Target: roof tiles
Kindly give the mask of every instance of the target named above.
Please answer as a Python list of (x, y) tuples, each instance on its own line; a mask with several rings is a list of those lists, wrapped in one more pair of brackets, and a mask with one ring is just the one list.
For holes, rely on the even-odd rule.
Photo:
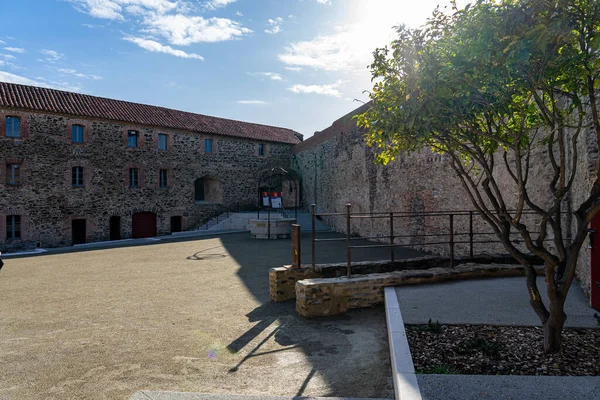
[(295, 144), (299, 143), (298, 133), (289, 129), (213, 117), (160, 107), (56, 90), (52, 89), (0, 82), (0, 107), (5, 107), (42, 112), (46, 112), (119, 121), (152, 126), (250, 139)]

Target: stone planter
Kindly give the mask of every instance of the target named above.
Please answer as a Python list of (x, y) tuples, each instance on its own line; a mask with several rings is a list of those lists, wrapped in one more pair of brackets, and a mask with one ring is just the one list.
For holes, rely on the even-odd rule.
[(290, 218), (271, 218), (271, 220), (263, 219), (254, 219), (250, 220), (250, 231), (253, 238), (258, 239), (286, 239), (291, 238), (292, 226), (296, 221), (296, 219)]

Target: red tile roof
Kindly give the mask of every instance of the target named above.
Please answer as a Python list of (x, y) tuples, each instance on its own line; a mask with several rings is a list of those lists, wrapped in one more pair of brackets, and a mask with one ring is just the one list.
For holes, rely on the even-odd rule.
[(288, 129), (208, 116), (159, 107), (51, 89), (0, 82), (0, 107), (6, 107), (36, 111), (112, 120), (168, 128), (266, 141), (279, 142), (293, 144), (299, 143), (298, 132)]

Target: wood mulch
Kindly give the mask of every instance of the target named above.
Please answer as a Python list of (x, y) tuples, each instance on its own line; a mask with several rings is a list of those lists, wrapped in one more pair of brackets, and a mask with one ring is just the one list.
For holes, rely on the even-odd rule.
[(406, 331), (416, 372), (427, 374), (471, 374), (494, 375), (541, 375), (564, 376), (593, 376), (600, 375), (600, 329), (590, 329), (568, 328), (563, 331), (563, 348), (560, 353), (546, 354), (543, 350), (543, 331), (541, 327), (485, 326), (476, 325), (440, 325), (432, 322), (428, 325), (406, 325)]

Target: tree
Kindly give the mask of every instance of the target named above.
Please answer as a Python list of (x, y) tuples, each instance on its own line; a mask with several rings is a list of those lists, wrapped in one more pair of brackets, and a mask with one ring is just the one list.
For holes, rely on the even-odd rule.
[[(600, 3), (595, 0), (481, 0), (459, 11), (454, 3), (451, 16), (437, 9), (426, 24), (419, 29), (397, 28), (398, 38), (390, 46), (376, 50), (371, 68), (374, 84), (371, 108), (358, 117), (358, 125), (367, 130), (366, 143), (375, 148), (378, 162), (386, 164), (402, 152), (416, 152), (427, 146), (436, 152), (446, 154), (475, 209), (491, 227), (508, 252), (524, 266), (530, 303), (544, 327), (544, 347), (547, 352), (559, 352), (565, 319), (564, 303), (574, 278), (579, 253), (586, 238), (590, 221), (600, 209), (600, 166), (596, 160), (594, 172), (595, 181), (586, 199), (573, 210), (566, 208), (577, 174), (582, 133), (592, 129), (595, 133), (595, 148), (600, 142), (600, 119), (596, 94), (599, 85), (600, 61)], [(549, 195), (545, 202), (532, 198), (530, 180), (532, 165), (539, 154), (544, 154), (551, 170), (546, 185)], [(528, 261), (528, 252), (544, 260), (549, 305), (543, 303), (536, 281), (536, 271)], [(499, 184), (498, 171), (506, 170), (517, 191), (515, 198)]]

